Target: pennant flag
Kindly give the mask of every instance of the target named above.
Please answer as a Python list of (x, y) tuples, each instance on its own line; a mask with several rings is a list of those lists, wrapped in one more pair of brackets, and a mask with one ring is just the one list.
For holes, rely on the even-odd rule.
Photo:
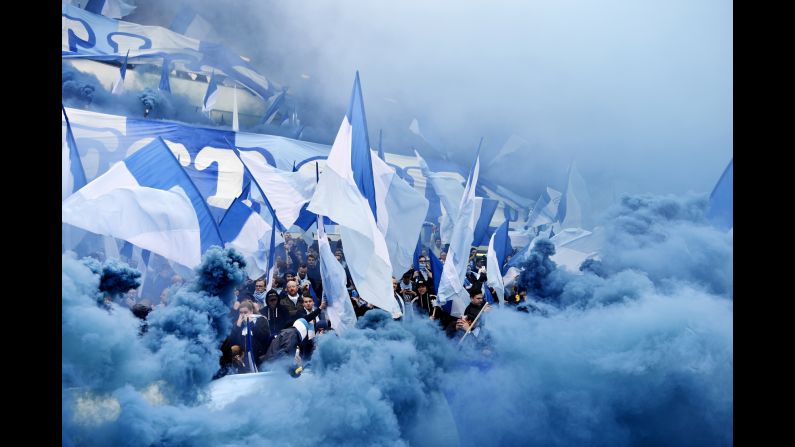
[(182, 8), (172, 20), (168, 28), (173, 31), (192, 38), (204, 41), (220, 41), (219, 37), (213, 26), (203, 17), (198, 14), (189, 5), (183, 5)]
[(217, 100), (218, 92), (217, 82), (216, 77), (213, 72), (210, 79), (207, 90), (204, 97), (202, 111), (205, 112), (209, 112), (214, 106)]
[(378, 157), (383, 161), (385, 161), (385, 156), (382, 145), (382, 131), (383, 130), (379, 129), (379, 133), (378, 152)]
[(187, 174), (160, 137), (113, 166), (106, 172), (66, 199), (62, 205), (62, 222), (96, 233), (122, 239), (191, 268), (200, 263), (202, 253), (213, 245), (222, 246), (221, 236), (207, 204)]
[(499, 201), (493, 199), (483, 198), (475, 198), (479, 202), (476, 206), (476, 222), (474, 230), (473, 241), (472, 245), (479, 246), (488, 244), (488, 239), (491, 235), (489, 225), (499, 204)]
[(168, 57), (164, 57), (163, 60), (161, 75), (159, 86), (159, 90), (171, 93), (170, 83), (169, 79), (170, 65), (170, 61)]
[[(348, 329), (355, 327), (357, 319), (346, 287), (347, 279), (345, 271), (332, 252), (329, 242), (325, 233), (321, 216), (317, 220), (320, 273), (323, 285), (323, 296), (327, 303), (326, 311), (332, 327), (340, 336)], [(315, 299), (313, 288), (309, 287), (310, 291)]]
[(452, 302), (450, 313), (455, 316), (462, 315), (469, 301), (468, 294), (462, 285), (465, 277), (469, 254), (474, 234), (474, 229), (477, 219), (475, 193), (479, 172), (479, 154), (481, 145), (479, 144), (477, 153), (466, 184), (459, 208), (459, 212), (456, 218), (453, 233), (444, 266), (438, 292), (438, 296), (440, 303)]
[(515, 153), (521, 148), (527, 146), (529, 143), (524, 139), (514, 134), (512, 134), (506, 141), (495, 156), (491, 160), (486, 169), (490, 168), (498, 162), (505, 160), (508, 160), (508, 155)]
[(123, 93), (124, 89), (124, 82), (126, 75), (128, 58), (129, 56), (129, 50), (128, 50), (122, 63), (120, 67), (120, 71), (119, 76), (115, 82), (112, 88), (112, 94), (119, 94)]
[(262, 240), (271, 232), (272, 226), (262, 218), (259, 213), (245, 203), (240, 195), (232, 204), (223, 217), (219, 225), (219, 231), (226, 248), (232, 246), (241, 253), (246, 261), (246, 273), (250, 279), (257, 279), (267, 272), (269, 266), (266, 247)]
[[(273, 285), (273, 279), (276, 267), (275, 263), (276, 245), (276, 227), (275, 222), (271, 229), (271, 234), (268, 253), (268, 268), (267, 279), (266, 292), (272, 289)], [(276, 219), (274, 216), (274, 222)]]
[(269, 101), (270, 103), (262, 119), (260, 124), (267, 124), (271, 122), (275, 116), (277, 112), (285, 100), (286, 90), (282, 90), (281, 92), (273, 96)]
[(508, 223), (507, 219), (494, 233), (490, 239), (487, 254), (487, 282), (494, 290), (501, 302), (504, 301), (504, 288), (503, 277), (504, 273), (503, 264), (505, 259), (512, 249), (508, 235)]
[(733, 228), (733, 159), (732, 159), (720, 178), (710, 195), (707, 213), (706, 214), (707, 219), (716, 227), (723, 229), (728, 230)]
[(345, 249), (346, 259), (351, 276), (361, 297), (368, 302), (397, 316), (401, 314), (398, 304), (394, 298), (391, 283), (392, 267), (385, 239), (376, 222), (377, 212), (373, 179), (373, 165), (370, 154), (359, 76), (357, 72), (348, 109), (328, 156), (325, 170), (309, 203), (308, 210), (316, 214), (330, 217), (338, 224)]
[(137, 7), (129, 1), (121, 0), (89, 0), (85, 7), (85, 10), (93, 13), (102, 15), (110, 18), (119, 19), (132, 13)]
[(552, 223), (556, 221), (558, 217), (558, 210), (561, 197), (561, 193), (547, 186), (545, 193), (543, 192), (528, 215), (525, 225), (526, 228), (535, 228), (539, 226)]
[(253, 350), (252, 329), (250, 321), (247, 317), (246, 320), (246, 346), (247, 360), (246, 362), (249, 368), (249, 371), (254, 373), (258, 372), (253, 356)]
[(315, 191), (316, 181), (300, 172), (289, 172), (280, 170), (268, 164), (264, 156), (259, 152), (252, 150), (238, 150), (238, 155), (273, 210), (277, 219), (284, 229), (289, 229), (299, 218), (302, 209), (309, 201)]
[(433, 252), (434, 251), (428, 250), (428, 257), (431, 262), (431, 273), (433, 277), (434, 287), (434, 291), (438, 291), (442, 275), (443, 269), (443, 264)]
[(232, 129), (235, 133), (239, 131), (239, 127), (238, 106), (237, 102), (236, 83), (233, 87), (233, 110), (232, 125)]
[(555, 220), (561, 224), (561, 228), (591, 228), (590, 207), (590, 197), (584, 180), (577, 169), (573, 160), (569, 168), (569, 174), (566, 188), (560, 200), (558, 208), (557, 216)]
[(62, 110), (65, 122), (65, 132), (63, 136), (62, 149), (62, 201), (87, 184), (87, 181), (71, 127), (69, 120), (64, 107), (62, 106)]

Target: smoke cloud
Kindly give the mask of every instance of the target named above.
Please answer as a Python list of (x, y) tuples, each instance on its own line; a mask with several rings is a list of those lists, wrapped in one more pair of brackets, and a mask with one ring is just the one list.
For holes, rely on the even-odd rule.
[[(344, 338), (329, 333), (316, 337), (316, 351), (304, 374), (295, 380), (286, 372), (290, 358), (270, 367), (270, 374), (241, 384), (245, 391), (239, 399), (221, 408), (211, 400), (206, 387), (218, 366), (218, 345), (229, 329), (221, 324), (230, 302), (209, 293), (224, 295), (243, 278), (238, 254), (214, 248), (207, 253), (194, 281), (177, 291), (167, 307), (154, 310), (149, 316), (149, 332), (138, 338), (136, 322), (129, 312), (101, 310), (91, 296), (99, 288), (98, 276), (66, 254), (64, 258), (64, 434), (77, 445), (171, 444), (204, 445), (275, 445), (308, 446), (323, 442), (348, 445), (720, 445), (733, 443), (733, 304), (730, 284), (720, 286), (723, 276), (712, 273), (731, 260), (731, 238), (703, 223), (704, 197), (627, 196), (610, 211), (603, 260), (590, 263), (581, 276), (557, 268), (550, 259), (551, 245), (542, 240), (531, 254), (536, 299), (550, 304), (542, 315), (497, 308), (483, 316), (483, 333), (460, 348), (429, 320), (393, 321), (386, 312), (370, 310)], [(692, 247), (713, 247), (701, 256), (682, 257), (685, 242)], [(92, 340), (90, 351), (82, 341)]]
[[(353, 0), (307, 4), (297, 2), (200, 0), (180, 3), (142, 0), (129, 21), (167, 26), (183, 3), (190, 6), (212, 24), (227, 46), (249, 59), (262, 74), (287, 87), (303, 124), (316, 142), (331, 143), (346, 110), (355, 70), (360, 71), (371, 140), (375, 145), (378, 129), (384, 129), (384, 150), (411, 155), (411, 146), (436, 159), (446, 152), (465, 169), (469, 166), (480, 136), (485, 137), (482, 157), (492, 157), (512, 134), (524, 141), (515, 154), (484, 169), (482, 175), (534, 200), (547, 184), (560, 190), (565, 183), (568, 162), (574, 158), (600, 209), (618, 198), (619, 194), (709, 192), (732, 156), (733, 14), (730, 3), (716, 1), (627, 2), (612, 0), (597, 3), (574, 0), (558, 2), (530, 1), (484, 5), (450, 0), (435, 1), (372, 2)], [(436, 151), (407, 127), (417, 117), (423, 136), (437, 146)], [(533, 175), (512, 174), (517, 166), (533, 166)]]

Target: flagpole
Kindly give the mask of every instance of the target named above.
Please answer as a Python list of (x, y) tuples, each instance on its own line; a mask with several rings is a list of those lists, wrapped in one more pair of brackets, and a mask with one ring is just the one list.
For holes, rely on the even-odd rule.
[(470, 326), (470, 327), (466, 332), (458, 344), (460, 346), (463, 341), (466, 337), (471, 331), (474, 327), (478, 320), (480, 316), (489, 304), (488, 303), (484, 303), (484, 304), (480, 311)]

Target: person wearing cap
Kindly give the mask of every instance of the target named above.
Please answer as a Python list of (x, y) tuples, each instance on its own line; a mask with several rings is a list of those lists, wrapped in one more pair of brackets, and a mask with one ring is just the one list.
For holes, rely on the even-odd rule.
[(279, 294), (273, 289), (266, 293), (266, 306), (260, 310), (260, 313), (268, 319), (272, 334), (276, 334), (289, 325), (291, 321), (288, 309), (279, 303)]

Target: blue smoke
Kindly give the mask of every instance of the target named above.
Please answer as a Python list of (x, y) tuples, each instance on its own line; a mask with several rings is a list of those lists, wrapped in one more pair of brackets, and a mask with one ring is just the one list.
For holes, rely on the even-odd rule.
[(109, 259), (103, 262), (91, 257), (86, 257), (82, 259), (82, 263), (91, 270), (94, 274), (99, 276), (98, 294), (97, 295), (99, 301), (106, 295), (115, 298), (131, 289), (138, 288), (141, 284), (140, 278), (141, 274), (139, 271), (130, 267), (126, 263), (113, 259)]
[[(154, 88), (146, 88), (142, 91), (134, 91), (127, 89), (120, 94), (115, 95), (110, 92), (110, 86), (103, 86), (95, 75), (81, 72), (77, 70), (68, 62), (63, 62), (62, 67), (62, 100), (65, 106), (91, 110), (104, 113), (139, 118), (146, 116), (151, 119), (165, 119), (206, 126), (215, 126), (207, 116), (200, 112), (200, 106), (183, 95), (163, 92)], [(147, 70), (147, 66), (137, 66), (137, 70)]]
[[(716, 293), (719, 276), (711, 272), (731, 260), (731, 238), (702, 223), (699, 201), (691, 198), (626, 198), (614, 210), (616, 218), (606, 224), (609, 236), (600, 261), (587, 264), (581, 275), (565, 272), (549, 261), (550, 245), (543, 242), (530, 254), (535, 266), (536, 296), (558, 304), (545, 316), (497, 308), (481, 317), (490, 343), (465, 344), (461, 351), (427, 319), (393, 321), (385, 312), (369, 311), (345, 337), (321, 334), (308, 371), (296, 380), (276, 365), (268, 375), (240, 383), (246, 393), (221, 409), (203, 393), (220, 355), (217, 347), (226, 330), (219, 328), (230, 302), (221, 296), (243, 277), (234, 253), (216, 249), (208, 252), (194, 282), (177, 291), (168, 305), (149, 314), (150, 331), (141, 338), (130, 312), (104, 312), (91, 299), (99, 280), (81, 263), (64, 258), (64, 398), (63, 403), (64, 435), (77, 445), (294, 445), (468, 445), (730, 445), (733, 441), (733, 302), (727, 293)], [(684, 259), (678, 249), (684, 239), (695, 247), (713, 247), (700, 258)], [(104, 354), (85, 349), (77, 340), (88, 340)], [(642, 252), (645, 256), (623, 256), (624, 250)], [(684, 265), (663, 268), (668, 263)]]

